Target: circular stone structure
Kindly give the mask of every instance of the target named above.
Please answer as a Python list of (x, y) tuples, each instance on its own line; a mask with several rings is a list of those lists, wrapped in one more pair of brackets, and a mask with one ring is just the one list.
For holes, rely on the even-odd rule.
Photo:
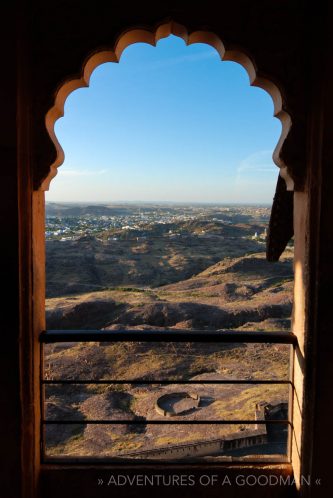
[(164, 416), (169, 417), (181, 415), (185, 415), (189, 411), (193, 409), (198, 407), (200, 403), (200, 396), (197, 394), (193, 394), (186, 392), (173, 392), (162, 395), (158, 398), (155, 404), (155, 408), (158, 413)]

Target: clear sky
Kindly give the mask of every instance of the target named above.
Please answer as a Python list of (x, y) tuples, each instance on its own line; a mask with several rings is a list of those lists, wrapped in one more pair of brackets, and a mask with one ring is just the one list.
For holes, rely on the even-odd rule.
[(262, 89), (250, 86), (247, 72), (238, 64), (221, 60), (214, 48), (204, 44), (185, 45), (182, 39), (171, 36), (159, 41), (156, 47), (140, 43), (132, 45), (124, 51), (119, 63), (107, 63), (98, 67), (91, 76), (90, 87), (76, 90), (66, 100), (64, 117), (57, 121), (55, 131), (65, 153), (65, 160), (45, 197), (47, 201), (61, 202), (172, 201), (238, 203), (271, 203), (279, 170), (270, 159), (281, 132), (281, 122), (273, 116), (273, 103), (270, 96)]

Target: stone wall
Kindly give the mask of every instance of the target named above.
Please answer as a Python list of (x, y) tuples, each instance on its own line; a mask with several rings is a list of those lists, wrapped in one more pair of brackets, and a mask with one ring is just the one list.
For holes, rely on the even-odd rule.
[(191, 457), (213, 456), (222, 455), (226, 451), (262, 445), (267, 443), (267, 434), (265, 424), (261, 424), (261, 429), (253, 431), (243, 431), (239, 434), (233, 434), (229, 437), (218, 438), (209, 440), (197, 441), (193, 443), (187, 443), (152, 449), (144, 451), (139, 451), (123, 454), (122, 457), (139, 458), (150, 459), (148, 458), (166, 459), (179, 459)]

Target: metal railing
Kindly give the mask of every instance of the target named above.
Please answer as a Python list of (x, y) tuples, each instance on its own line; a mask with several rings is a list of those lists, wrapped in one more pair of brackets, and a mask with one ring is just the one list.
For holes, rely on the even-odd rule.
[[(40, 377), (41, 399), (41, 449), (43, 462), (52, 463), (104, 463), (166, 464), (170, 461), (151, 459), (138, 459), (115, 457), (46, 457), (44, 430), (47, 425), (87, 425), (91, 424), (102, 425), (124, 424), (145, 425), (155, 424), (200, 425), (204, 424), (229, 425), (272, 425), (279, 424), (288, 426), (288, 449), (286, 458), (283, 462), (289, 461), (291, 436), (293, 428), (292, 421), (292, 404), (294, 388), (293, 379), (293, 365), (291, 360), (289, 380), (263, 379), (179, 380), (165, 379), (158, 380), (140, 379), (45, 379), (43, 365), (43, 344), (62, 343), (97, 342), (117, 343), (122, 342), (181, 343), (214, 343), (223, 344), (238, 343), (279, 344), (290, 345), (295, 349), (297, 342), (296, 336), (289, 332), (278, 331), (270, 332), (226, 330), (221, 331), (203, 330), (198, 331), (186, 330), (179, 331), (171, 330), (127, 330), (50, 330), (44, 331), (40, 334), (41, 352), (41, 372)], [(171, 384), (196, 385), (204, 384), (217, 385), (229, 384), (284, 385), (289, 385), (288, 418), (284, 420), (279, 419), (259, 420), (250, 419), (178, 420), (132, 419), (128, 420), (98, 419), (73, 419), (51, 420), (45, 418), (44, 403), (44, 386), (51, 385), (89, 385), (87, 384), (106, 385), (167, 385)], [(198, 463), (198, 459), (172, 460), (171, 463)], [(259, 459), (261, 464), (266, 460)], [(259, 456), (253, 460), (258, 461)], [(268, 458), (269, 462), (275, 461)]]

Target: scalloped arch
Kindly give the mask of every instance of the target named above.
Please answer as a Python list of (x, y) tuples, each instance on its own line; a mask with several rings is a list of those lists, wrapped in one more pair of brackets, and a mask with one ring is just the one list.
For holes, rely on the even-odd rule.
[(46, 128), (56, 150), (56, 160), (51, 164), (49, 173), (41, 185), (41, 190), (45, 191), (49, 189), (50, 182), (57, 175), (57, 169), (64, 161), (64, 152), (56, 137), (54, 128), (56, 120), (64, 115), (64, 104), (70, 93), (79, 88), (89, 86), (90, 77), (96, 67), (107, 62), (119, 62), (123, 51), (131, 44), (142, 42), (155, 46), (159, 40), (172, 34), (183, 39), (187, 45), (198, 43), (205, 43), (216, 49), (220, 56), (221, 60), (232, 61), (238, 63), (244, 67), (249, 75), (250, 85), (262, 88), (271, 96), (274, 106), (274, 116), (279, 119), (282, 125), (281, 135), (273, 153), (273, 161), (280, 169), (280, 174), (286, 182), (288, 190), (294, 190), (294, 182), (285, 163), (280, 156), (281, 149), (291, 127), (291, 117), (284, 109), (282, 95), (277, 85), (265, 77), (259, 75), (254, 63), (244, 50), (236, 47), (226, 47), (219, 36), (210, 31), (200, 30), (189, 33), (186, 27), (173, 21), (169, 21), (158, 26), (155, 30), (139, 29), (131, 29), (123, 33), (111, 49), (96, 51), (88, 57), (84, 64), (80, 77), (71, 79), (62, 84), (56, 92), (54, 105), (47, 113), (45, 119)]

